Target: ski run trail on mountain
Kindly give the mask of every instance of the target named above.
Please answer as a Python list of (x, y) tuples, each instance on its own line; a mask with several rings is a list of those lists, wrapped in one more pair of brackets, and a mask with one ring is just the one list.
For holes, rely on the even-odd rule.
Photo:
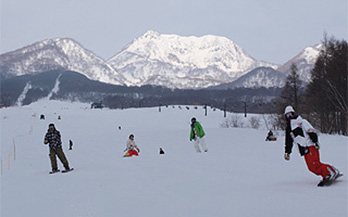
[[(345, 175), (329, 187), (316, 187), (321, 178), (310, 173), (295, 146), (289, 162), (283, 160), (284, 148), (284, 132), (277, 131), (278, 140), (273, 142), (264, 141), (268, 131), (262, 124), (259, 129), (248, 128), (250, 117), (259, 117), (262, 123), (263, 116), (249, 114), (246, 118), (241, 114), (228, 113), (227, 120), (239, 114), (243, 128), (225, 128), (220, 126), (225, 122), (222, 111), (209, 108), (207, 117), (202, 107), (189, 106), (189, 111), (184, 105), (180, 110), (178, 106), (162, 107), (160, 113), (158, 107), (119, 110), (99, 109), (91, 110), (88, 104), (42, 100), (29, 106), (1, 108), (1, 217), (119, 217), (218, 217), (222, 216), (255, 217), (281, 216), (286, 217), (302, 216), (311, 217), (347, 217), (347, 154), (348, 138), (343, 136), (319, 134), (322, 161), (335, 165)], [(74, 172), (50, 174), (50, 162), (48, 156), (48, 147), (42, 143), (49, 123), (55, 123), (57, 129), (61, 132), (64, 151)], [(193, 142), (189, 142), (190, 120), (195, 116), (206, 132), (207, 153), (196, 153)], [(141, 151), (138, 157), (123, 158), (123, 156), (129, 134), (134, 134), (136, 143)], [(74, 142), (73, 150), (69, 150), (69, 139)], [(159, 155), (160, 147), (165, 151), (165, 155)], [(41, 113), (46, 116), (46, 120), (40, 120)], [(62, 165), (58, 159), (59, 168), (64, 169)]]

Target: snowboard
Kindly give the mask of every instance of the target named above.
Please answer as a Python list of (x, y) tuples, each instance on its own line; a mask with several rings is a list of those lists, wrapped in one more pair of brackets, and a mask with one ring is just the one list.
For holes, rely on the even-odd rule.
[(328, 186), (329, 186), (335, 182), (337, 178), (341, 177), (342, 176), (344, 175), (342, 174), (338, 174), (336, 178), (332, 180), (323, 180), (319, 182), (317, 186), (319, 187)]
[(55, 170), (57, 171), (50, 171), (49, 174), (54, 174), (60, 172), (60, 170)]
[(66, 173), (71, 171), (75, 169), (73, 168), (68, 169), (70, 170), (62, 170), (62, 173)]

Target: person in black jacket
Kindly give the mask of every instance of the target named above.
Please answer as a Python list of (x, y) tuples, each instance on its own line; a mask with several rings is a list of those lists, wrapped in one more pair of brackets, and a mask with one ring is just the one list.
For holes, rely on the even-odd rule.
[(301, 156), (304, 156), (308, 169), (315, 174), (323, 177), (323, 181), (332, 180), (336, 179), (340, 174), (340, 173), (336, 168), (331, 165), (325, 164), (320, 161), (320, 156), (319, 151), (320, 145), (318, 140), (318, 136), (316, 131), (311, 124), (300, 116), (296, 114), (292, 106), (286, 106), (284, 114), (287, 122), (285, 140), (285, 154), (284, 156), (285, 160), (290, 160), (290, 156), (292, 149), (294, 143), (298, 145), (299, 151)]
[(44, 140), (44, 144), (49, 144), (49, 149), (50, 153), (49, 155), (51, 163), (52, 171), (51, 173), (59, 172), (57, 164), (56, 156), (58, 156), (58, 157), (64, 166), (66, 171), (70, 170), (69, 164), (63, 151), (60, 132), (56, 129), (54, 124), (50, 122), (48, 131), (45, 136)]

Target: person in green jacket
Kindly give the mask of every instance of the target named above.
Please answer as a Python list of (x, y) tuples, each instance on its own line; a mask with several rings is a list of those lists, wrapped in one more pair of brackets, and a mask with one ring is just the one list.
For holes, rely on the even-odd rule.
[(194, 140), (195, 141), (194, 145), (197, 152), (201, 152), (201, 150), (199, 146), (199, 143), (201, 146), (205, 153), (206, 151), (207, 153), (208, 149), (206, 146), (204, 138), (205, 134), (205, 133), (201, 125), (196, 119), (194, 116), (191, 120), (191, 128), (190, 137), (190, 141)]

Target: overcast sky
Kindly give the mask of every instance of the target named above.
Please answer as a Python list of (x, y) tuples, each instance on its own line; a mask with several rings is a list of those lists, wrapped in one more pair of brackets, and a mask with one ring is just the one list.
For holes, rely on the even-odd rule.
[(60, 37), (66, 37), (75, 39), (85, 47), (106, 60), (110, 58), (135, 38), (139, 37), (149, 30), (153, 30), (163, 34), (175, 34), (183, 36), (202, 36), (207, 34), (227, 37), (239, 45), (250, 55), (256, 59), (278, 64), (282, 64), (296, 55), (305, 47), (317, 44), (322, 41), (324, 32), (338, 39), (347, 40), (348, 34), (347, 0), (123, 0), (1, 0), (1, 54), (6, 52), (15, 50), (38, 41)]

